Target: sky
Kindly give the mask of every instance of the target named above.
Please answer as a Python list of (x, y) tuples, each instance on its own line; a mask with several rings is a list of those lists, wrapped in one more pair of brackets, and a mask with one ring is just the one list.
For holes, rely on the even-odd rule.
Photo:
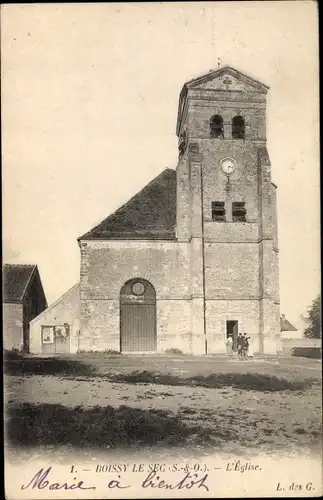
[(262, 2), (46, 4), (2, 5), (1, 55), (2, 59), (2, 102), (3, 260), (9, 263), (34, 263), (38, 265), (48, 302), (52, 303), (79, 280), (80, 255), (77, 239), (116, 209), (167, 167), (176, 169), (178, 153), (175, 129), (179, 94), (184, 82), (224, 65), (229, 65), (269, 86), (267, 105), (267, 143), (272, 165), (272, 180), (278, 187), (278, 206), (281, 312), (295, 322), (320, 290), (319, 149), (318, 16), (316, 2)]

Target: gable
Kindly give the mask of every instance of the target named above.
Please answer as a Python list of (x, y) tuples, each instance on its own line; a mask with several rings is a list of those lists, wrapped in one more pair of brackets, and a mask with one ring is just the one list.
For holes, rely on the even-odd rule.
[(77, 240), (109, 239), (165, 239), (169, 240), (176, 239), (175, 231), (176, 221), (176, 171), (169, 169), (165, 169), (161, 174), (154, 179), (125, 204), (95, 227)]
[(43, 304), (43, 307), (47, 308), (47, 301), (43, 287), (38, 268), (36, 265), (35, 269), (25, 289), (23, 298), (27, 298), (27, 299), (31, 298), (34, 300), (36, 299), (39, 304)]
[[(55, 313), (55, 309), (64, 308), (71, 309), (71, 303), (73, 307), (75, 313), (79, 310), (79, 287), (80, 283), (78, 282), (71, 288), (60, 297), (53, 303), (34, 318), (30, 322), (30, 324), (33, 324), (44, 318), (50, 319), (51, 314), (60, 314), (61, 309)], [(78, 317), (78, 315), (75, 316)]]
[(208, 89), (212, 90), (250, 92), (254, 91), (259, 92), (267, 92), (268, 87), (260, 82), (228, 66), (227, 66), (220, 69), (212, 71), (200, 77), (190, 81), (185, 84), (188, 88)]
[(3, 270), (3, 302), (18, 302), (23, 300), (24, 294), (31, 278), (36, 268), (36, 265), (17, 265), (5, 264)]
[(226, 74), (210, 80), (202, 84), (198, 85), (198, 88), (214, 90), (219, 90), (228, 91), (226, 90), (235, 91), (242, 91), (253, 90), (252, 86), (250, 90), (250, 85), (247, 85), (243, 82), (236, 78), (234, 78)]

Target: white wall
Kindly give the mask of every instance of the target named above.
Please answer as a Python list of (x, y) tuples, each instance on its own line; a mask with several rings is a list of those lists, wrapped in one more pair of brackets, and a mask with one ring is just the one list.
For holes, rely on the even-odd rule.
[(79, 282), (53, 304), (30, 322), (30, 353), (42, 353), (41, 340), (41, 332), (42, 326), (46, 326), (63, 325), (64, 323), (68, 323), (70, 327), (70, 353), (76, 352), (78, 348), (79, 332), (79, 319), (80, 311), (79, 288)]

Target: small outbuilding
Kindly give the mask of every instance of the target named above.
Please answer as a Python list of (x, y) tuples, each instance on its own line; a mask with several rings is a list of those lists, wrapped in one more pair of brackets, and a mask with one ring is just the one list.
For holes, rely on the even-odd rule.
[(300, 315), (299, 320), (295, 321), (297, 326), (295, 326), (288, 320), (284, 314), (281, 317), (281, 342), (282, 350), (287, 353), (292, 353), (296, 349), (320, 348), (321, 344), (321, 339), (317, 339), (307, 338), (304, 333), (309, 323), (308, 319), (302, 315)]
[(288, 320), (284, 314), (283, 313), (280, 319), (280, 324), (281, 328), (282, 338), (298, 338), (301, 336), (300, 335), (297, 328)]
[(3, 270), (3, 345), (5, 350), (17, 349), (29, 352), (30, 341), (29, 330), (29, 322), (47, 308), (47, 303), (39, 272), (37, 265), (21, 265), (5, 264)]

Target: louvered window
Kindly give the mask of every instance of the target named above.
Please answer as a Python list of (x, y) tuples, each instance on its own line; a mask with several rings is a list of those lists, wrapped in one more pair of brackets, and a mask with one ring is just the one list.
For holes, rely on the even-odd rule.
[(212, 202), (212, 221), (225, 221), (225, 203), (223, 202)]
[(232, 205), (232, 220), (235, 222), (245, 222), (246, 220), (246, 213), (245, 202), (233, 202)]

